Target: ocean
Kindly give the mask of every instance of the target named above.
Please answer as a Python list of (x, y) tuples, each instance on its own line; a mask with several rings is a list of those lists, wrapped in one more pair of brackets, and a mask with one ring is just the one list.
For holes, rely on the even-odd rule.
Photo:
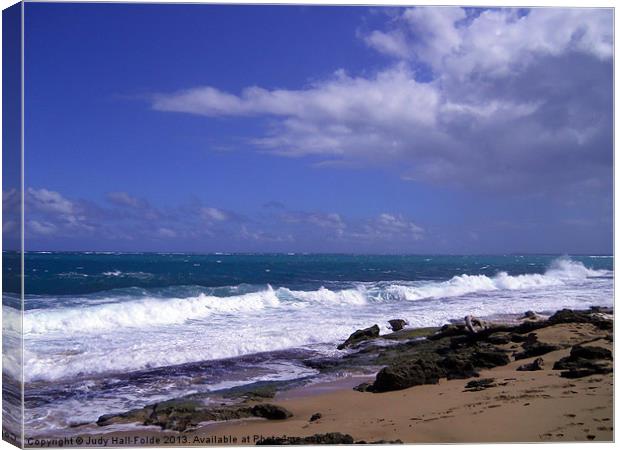
[[(71, 425), (94, 421), (102, 414), (118, 412), (191, 393), (202, 393), (267, 380), (313, 379), (319, 373), (303, 361), (312, 358), (347, 354), (334, 348), (357, 329), (379, 324), (382, 332), (388, 332), (387, 320), (405, 318), (412, 327), (438, 326), (471, 313), (480, 317), (500, 317), (532, 310), (543, 313), (563, 308), (583, 309), (594, 305), (613, 306), (613, 257), (604, 256), (503, 255), (499, 256), (376, 255), (248, 254), (113, 253), (30, 252), (25, 255), (25, 312), (23, 317), (26, 436), (34, 436), (68, 429)], [(20, 318), (19, 277), (12, 271), (20, 255), (5, 251), (3, 307), (5, 350), (19, 343)], [(3, 370), (4, 379), (20, 379), (21, 371), (18, 361), (5, 356)]]

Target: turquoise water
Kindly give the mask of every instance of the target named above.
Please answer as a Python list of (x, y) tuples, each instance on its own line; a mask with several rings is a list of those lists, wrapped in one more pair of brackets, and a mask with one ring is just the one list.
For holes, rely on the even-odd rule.
[[(514, 275), (544, 272), (558, 255), (452, 256), (417, 255), (413, 256), (349, 255), (314, 255), (292, 254), (258, 255), (217, 254), (207, 255), (139, 253), (135, 254), (103, 253), (41, 253), (27, 253), (25, 260), (25, 272), (28, 294), (72, 295), (93, 293), (113, 289), (134, 287), (147, 288), (163, 288), (175, 286), (196, 286), (211, 287), (236, 286), (241, 284), (282, 286), (298, 289), (315, 289), (326, 284), (335, 286), (344, 282), (399, 280), (445, 280), (463, 274), (492, 276), (501, 271)], [(5, 253), (4, 291), (19, 292), (19, 279), (5, 268), (13, 267), (20, 257), (15, 253)], [(609, 257), (585, 256), (571, 256), (572, 260), (581, 262), (593, 269), (613, 270), (613, 259)]]

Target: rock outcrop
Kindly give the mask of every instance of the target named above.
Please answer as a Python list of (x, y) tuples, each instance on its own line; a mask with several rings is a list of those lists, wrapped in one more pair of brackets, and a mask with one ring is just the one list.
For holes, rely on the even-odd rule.
[(206, 406), (200, 402), (191, 400), (172, 400), (147, 406), (143, 408), (129, 411), (125, 413), (103, 415), (97, 420), (96, 424), (103, 427), (115, 424), (134, 423), (140, 423), (144, 425), (157, 425), (163, 430), (183, 431), (196, 427), (200, 422), (213, 421), (223, 421), (253, 417), (259, 417), (271, 420), (282, 420), (293, 416), (290, 412), (281, 406), (270, 404), (259, 404), (254, 406), (242, 405), (221, 406), (217, 407)]
[(368, 328), (358, 330), (351, 334), (344, 343), (338, 345), (337, 349), (340, 350), (358, 345), (362, 342), (379, 337), (380, 329), (376, 324)]
[(413, 386), (425, 384), (436, 384), (445, 373), (436, 363), (423, 359), (399, 363), (388, 366), (379, 371), (374, 382), (369, 390), (373, 392), (384, 392), (405, 389)]
[(613, 356), (611, 351), (602, 347), (575, 345), (572, 348), (569, 356), (562, 358), (553, 365), (553, 370), (562, 370), (560, 376), (567, 378), (579, 378), (596, 374), (605, 374), (613, 372), (613, 366), (612, 362)]

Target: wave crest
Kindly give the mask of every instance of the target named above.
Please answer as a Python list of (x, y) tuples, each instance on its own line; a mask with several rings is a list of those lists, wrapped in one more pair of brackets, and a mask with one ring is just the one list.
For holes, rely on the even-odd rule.
[[(108, 302), (88, 306), (29, 310), (24, 313), (23, 330), (25, 334), (65, 333), (89, 333), (135, 327), (140, 328), (180, 324), (193, 320), (203, 320), (213, 316), (236, 314), (252, 315), (266, 310), (308, 308), (319, 306), (333, 308), (349, 308), (375, 302), (409, 301), (458, 297), (478, 292), (526, 290), (543, 288), (583, 282), (590, 277), (606, 276), (609, 272), (590, 269), (580, 263), (563, 257), (554, 261), (544, 274), (509, 275), (505, 272), (500, 272), (494, 276), (461, 274), (445, 281), (439, 281), (361, 283), (353, 289), (331, 290), (324, 287), (314, 291), (297, 291), (282, 287), (275, 290), (270, 286), (260, 291), (222, 297), (204, 294), (183, 298), (157, 298), (148, 296), (120, 302)], [(20, 327), (19, 311), (5, 306), (3, 313), (5, 327), (18, 331)]]

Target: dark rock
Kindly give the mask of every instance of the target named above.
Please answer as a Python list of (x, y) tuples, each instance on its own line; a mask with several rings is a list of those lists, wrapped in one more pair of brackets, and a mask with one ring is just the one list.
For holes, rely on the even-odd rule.
[(538, 317), (538, 315), (533, 311), (529, 310), (525, 312), (523, 318), (532, 319), (534, 319)]
[(372, 387), (372, 392), (384, 392), (405, 389), (413, 386), (427, 384), (437, 384), (440, 378), (444, 376), (444, 372), (438, 367), (436, 363), (423, 359), (419, 359), (415, 361), (408, 361), (394, 364), (384, 368), (378, 373)]
[(590, 346), (576, 345), (571, 348), (570, 357), (572, 358), (599, 359), (612, 360), (613, 356), (611, 351), (605, 348), (597, 346)]
[(332, 445), (353, 444), (354, 441), (351, 435), (339, 433), (340, 432), (332, 432), (334, 433), (317, 434), (305, 437), (272, 437), (263, 439), (257, 442), (257, 445)]
[(141, 409), (132, 410), (125, 413), (103, 415), (97, 421), (97, 425), (102, 426), (125, 423), (140, 423), (144, 425), (157, 425), (163, 430), (183, 431), (197, 426), (200, 422), (211, 421), (223, 421), (254, 417), (261, 417), (271, 420), (285, 419), (293, 415), (288, 411), (280, 406), (269, 404), (260, 404), (252, 407), (242, 404), (215, 407), (207, 406), (198, 401), (177, 399), (146, 406)]
[(497, 386), (494, 378), (483, 378), (485, 379), (473, 380), (469, 382), (465, 385), (465, 391), (470, 392), (480, 391)]
[(479, 368), (493, 368), (493, 367), (506, 365), (510, 363), (510, 359), (507, 354), (503, 352), (496, 349), (492, 350), (481, 349), (473, 353), (471, 360), (474, 367)]
[(560, 372), (560, 376), (565, 378), (574, 379), (592, 375), (600, 375), (614, 372), (612, 367), (598, 366), (595, 367), (588, 367), (577, 369), (575, 368)]
[(596, 313), (613, 314), (613, 308), (600, 306), (591, 306), (590, 309), (591, 312)]
[(285, 408), (277, 405), (271, 404), (260, 404), (254, 406), (251, 411), (253, 415), (257, 417), (261, 417), (265, 418), (269, 420), (283, 420), (292, 417), (292, 413)]
[(439, 329), (436, 327), (428, 327), (424, 328), (410, 328), (404, 329), (380, 336), (384, 339), (392, 340), (403, 341), (414, 339), (424, 338), (429, 336), (436, 332)]
[(363, 440), (357, 441), (356, 440), (355, 444), (360, 445), (368, 444), (373, 445), (395, 444), (403, 444), (403, 441), (399, 439), (395, 439), (397, 440), (380, 440), (368, 442)]
[(371, 327), (362, 330), (358, 330), (351, 334), (347, 340), (343, 344), (337, 345), (339, 350), (353, 346), (360, 343), (360, 342), (375, 338), (379, 336), (380, 328), (376, 324)]
[(471, 361), (462, 359), (455, 356), (448, 356), (439, 361), (439, 365), (445, 372), (447, 379), (465, 379), (479, 376), (478, 371), (477, 373)]
[(369, 392), (371, 387), (372, 387), (372, 383), (366, 382), (364, 382), (354, 387), (353, 390), (355, 390), (361, 392)]
[(306, 359), (302, 362), (307, 366), (311, 368), (316, 369), (320, 371), (328, 371), (337, 367), (341, 364), (341, 360), (339, 358), (325, 357), (319, 357), (321, 358)]
[(257, 383), (254, 383), (250, 385), (241, 386), (230, 388), (223, 392), (222, 396), (225, 398), (234, 399), (244, 399), (248, 401), (261, 401), (273, 398), (277, 392), (278, 384), (274, 382), (261, 382)]
[(404, 328), (404, 326), (408, 324), (407, 320), (401, 319), (393, 319), (388, 321), (392, 330), (394, 331), (398, 331)]
[(510, 336), (511, 341), (517, 343), (521, 343), (526, 341), (527, 337), (521, 334), (515, 333), (511, 333)]
[(525, 339), (522, 344), (523, 348), (528, 348), (532, 346), (538, 342), (538, 337), (536, 333), (529, 333), (525, 338)]
[(495, 345), (502, 345), (507, 344), (511, 342), (511, 335), (505, 332), (497, 332), (499, 333), (494, 333), (487, 337), (486, 341)]
[(312, 422), (316, 421), (322, 418), (322, 414), (320, 413), (315, 413), (310, 417), (309, 421)]
[(538, 341), (526, 346), (524, 344), (525, 350), (514, 355), (515, 360), (525, 359), (531, 357), (540, 356), (548, 353), (554, 351), (559, 350), (562, 348), (556, 345), (539, 342)]
[(463, 325), (457, 324), (446, 324), (440, 328), (438, 332), (428, 337), (428, 339), (432, 340), (436, 340), (441, 339), (445, 337), (450, 337), (464, 335), (468, 334), (467, 328)]
[(572, 348), (569, 356), (562, 358), (555, 363), (553, 367), (554, 370), (564, 370), (560, 374), (561, 377), (570, 378), (579, 378), (596, 374), (605, 374), (613, 372), (613, 368), (610, 362), (613, 357), (611, 351), (602, 347), (575, 345)]
[(251, 409), (247, 407), (229, 406), (210, 408), (198, 402), (183, 400), (182, 399), (163, 402), (151, 406), (151, 413), (143, 422), (144, 425), (155, 425), (159, 426), (164, 430), (184, 431), (190, 428), (196, 427), (200, 422), (209, 421), (222, 421), (252, 417)]
[(600, 313), (594, 312), (590, 310), (588, 311), (576, 311), (568, 309), (565, 309), (558, 311), (548, 319), (549, 324), (572, 323), (590, 323), (604, 330), (609, 330), (613, 329), (613, 321), (605, 317)]
[(531, 363), (522, 365), (517, 368), (517, 371), (534, 371), (543, 370), (544, 368), (544, 360), (541, 358), (537, 358)]
[(128, 412), (117, 414), (107, 414), (100, 416), (96, 422), (97, 426), (107, 426), (117, 424), (143, 422), (148, 416), (145, 411), (139, 410), (133, 410)]

